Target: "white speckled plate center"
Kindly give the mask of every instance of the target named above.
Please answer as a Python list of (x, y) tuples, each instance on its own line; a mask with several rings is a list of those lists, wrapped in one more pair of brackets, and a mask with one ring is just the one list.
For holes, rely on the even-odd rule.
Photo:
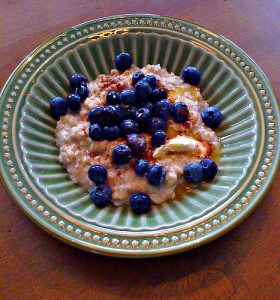
[[(68, 243), (86, 250), (117, 256), (152, 256), (173, 253), (194, 247), (217, 237), (236, 225), (256, 206), (273, 180), (279, 161), (279, 142), (276, 138), (279, 127), (279, 106), (268, 81), (256, 64), (241, 50), (226, 39), (188, 22), (151, 15), (128, 15), (100, 19), (76, 26), (52, 38), (39, 47), (24, 60), (11, 76), (1, 94), (1, 121), (3, 148), (1, 159), (2, 175), (5, 183), (19, 205), (33, 220), (49, 232)], [(90, 203), (88, 194), (72, 183), (67, 174), (57, 161), (58, 151), (55, 142), (55, 122), (49, 114), (49, 100), (56, 95), (65, 96), (70, 92), (68, 77), (75, 72), (84, 73), (89, 80), (93, 80), (101, 73), (107, 74), (114, 66), (114, 56), (123, 51), (131, 52), (136, 66), (142, 67), (148, 64), (159, 64), (179, 76), (185, 66), (194, 65), (201, 71), (202, 77), (200, 87), (204, 99), (220, 108), (225, 118), (217, 132), (222, 144), (221, 157), (218, 176), (213, 182), (202, 185), (199, 189), (152, 209), (151, 213), (139, 217), (132, 214), (128, 208), (118, 208), (110, 207), (100, 210)]]

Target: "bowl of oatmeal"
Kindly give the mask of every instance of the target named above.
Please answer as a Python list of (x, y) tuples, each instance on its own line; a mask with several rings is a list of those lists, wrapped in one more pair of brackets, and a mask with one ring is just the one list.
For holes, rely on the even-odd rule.
[[(1, 120), (3, 135), (2, 176), (16, 201), (26, 214), (47, 231), (66, 242), (82, 249), (107, 255), (135, 257), (164, 255), (190, 249), (216, 238), (240, 222), (259, 202), (272, 181), (278, 165), (279, 145), (271, 142), (271, 130), (278, 130), (276, 119), (279, 118), (277, 102), (269, 85), (258, 66), (241, 50), (232, 43), (209, 31), (188, 22), (157, 16), (134, 15), (109, 17), (79, 25), (60, 34), (40, 46), (22, 63), (4, 88), (0, 98), (3, 109), (11, 109)], [(156, 147), (151, 146), (152, 133), (141, 132), (148, 146), (143, 157), (133, 156), (128, 164), (119, 165), (112, 162), (112, 153), (117, 144), (127, 144), (127, 137), (121, 136), (112, 141), (95, 141), (90, 138), (88, 132), (91, 123), (88, 118), (89, 111), (97, 106), (105, 107), (106, 95), (113, 90), (121, 93), (125, 89), (134, 88), (131, 82), (133, 74), (140, 70), (146, 75), (152, 74), (157, 78), (158, 86), (167, 90), (167, 99), (173, 107), (177, 102), (185, 103), (189, 110), (189, 123), (182, 125), (168, 117), (165, 143)], [(59, 96), (65, 99), (71, 92), (69, 78), (75, 73), (80, 73), (87, 77), (89, 94), (78, 113), (68, 112), (57, 121), (50, 113), (49, 103), (52, 98)], [(112, 188), (112, 204), (100, 209), (91, 202), (89, 192), (96, 184), (88, 178), (88, 169), (95, 164), (100, 164), (107, 168), (106, 184)], [(218, 173), (212, 181), (202, 183), (197, 186), (186, 182), (183, 171), (187, 163), (200, 161), (206, 157), (212, 159), (218, 163)], [(140, 176), (134, 172), (135, 161), (140, 158), (146, 159), (150, 165), (159, 164), (163, 166), (166, 174), (165, 181), (155, 187), (149, 183), (146, 175)], [(152, 204), (148, 213), (139, 215), (133, 213), (128, 201), (131, 193), (142, 192), (151, 196)], [(204, 109), (213, 106), (219, 108), (223, 115), (223, 120), (219, 127), (213, 130), (202, 123), (201, 114)], [(182, 71), (189, 66), (194, 66), (200, 71), (201, 79), (198, 86), (186, 84), (181, 77)], [(115, 57), (122, 52), (130, 53), (133, 61), (131, 68), (121, 72), (115, 70)], [(252, 72), (259, 78), (268, 95), (264, 101), (260, 96), (257, 85), (251, 77)], [(268, 103), (274, 118), (266, 116)]]

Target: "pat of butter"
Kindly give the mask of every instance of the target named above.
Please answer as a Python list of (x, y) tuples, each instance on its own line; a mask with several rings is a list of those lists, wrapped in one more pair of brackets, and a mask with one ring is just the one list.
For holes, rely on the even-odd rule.
[(188, 137), (180, 136), (178, 136), (172, 139), (171, 139), (165, 144), (154, 150), (153, 157), (157, 158), (168, 153), (181, 152), (188, 152), (191, 154), (195, 154), (199, 153), (204, 154), (206, 151), (205, 147), (202, 144), (202, 143), (192, 138)]

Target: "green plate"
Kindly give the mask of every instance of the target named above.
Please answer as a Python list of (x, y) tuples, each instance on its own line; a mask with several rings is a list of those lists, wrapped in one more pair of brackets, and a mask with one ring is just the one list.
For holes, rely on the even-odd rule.
[[(279, 165), (279, 110), (278, 103), (268, 80), (253, 60), (229, 40), (199, 26), (180, 20), (151, 15), (123, 15), (94, 20), (71, 28), (49, 39), (25, 58), (9, 78), (1, 94), (1, 111), (0, 122), (2, 145), (0, 168), (3, 181), (18, 205), (33, 221), (51, 234), (65, 242), (85, 250), (113, 256), (140, 257), (166, 255), (194, 248), (218, 237), (234, 227), (252, 212), (272, 183)], [(114, 56), (123, 51), (131, 53), (136, 66), (142, 67), (149, 63), (158, 64), (179, 76), (185, 66), (194, 65), (201, 71), (202, 77), (200, 87), (204, 99), (220, 108), (225, 118), (217, 132), (222, 144), (222, 151), (218, 176), (213, 182), (205, 184), (187, 195), (153, 208), (149, 214), (142, 216), (134, 216), (128, 208), (118, 208), (110, 207), (100, 210), (90, 203), (89, 196), (71, 182), (66, 172), (57, 161), (58, 151), (55, 142), (55, 122), (49, 114), (49, 100), (57, 94), (64, 97), (70, 92), (68, 78), (75, 72), (83, 72), (90, 81), (103, 73), (107, 74), (114, 66)]]

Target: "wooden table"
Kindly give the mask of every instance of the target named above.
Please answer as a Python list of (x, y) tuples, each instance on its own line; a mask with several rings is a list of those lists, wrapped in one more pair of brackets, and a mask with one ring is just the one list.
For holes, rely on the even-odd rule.
[[(275, 299), (280, 297), (279, 230), (280, 193), (279, 189), (280, 173), (275, 182), (258, 208), (239, 226), (221, 238), (195, 250), (168, 257), (138, 260), (110, 258), (87, 253), (73, 248), (53, 238), (33, 224), (18, 208), (1, 183), (0, 194), (1, 237), (0, 242), (0, 299), (127, 299), (131, 298), (216, 299)], [(280, 4), (278, 0), (238, 1), (207, 0), (193, 1), (76, 1), (59, 0), (39, 1), (26, 0), (18, 1), (1, 0), (0, 11), (0, 88), (2, 88), (9, 75), (22, 59), (38, 45), (51, 36), (71, 26), (88, 20), (110, 15), (126, 13), (152, 13), (184, 19), (201, 25), (225, 36), (243, 49), (256, 61), (266, 74), (278, 95), (280, 91), (279, 69), (280, 37)]]

